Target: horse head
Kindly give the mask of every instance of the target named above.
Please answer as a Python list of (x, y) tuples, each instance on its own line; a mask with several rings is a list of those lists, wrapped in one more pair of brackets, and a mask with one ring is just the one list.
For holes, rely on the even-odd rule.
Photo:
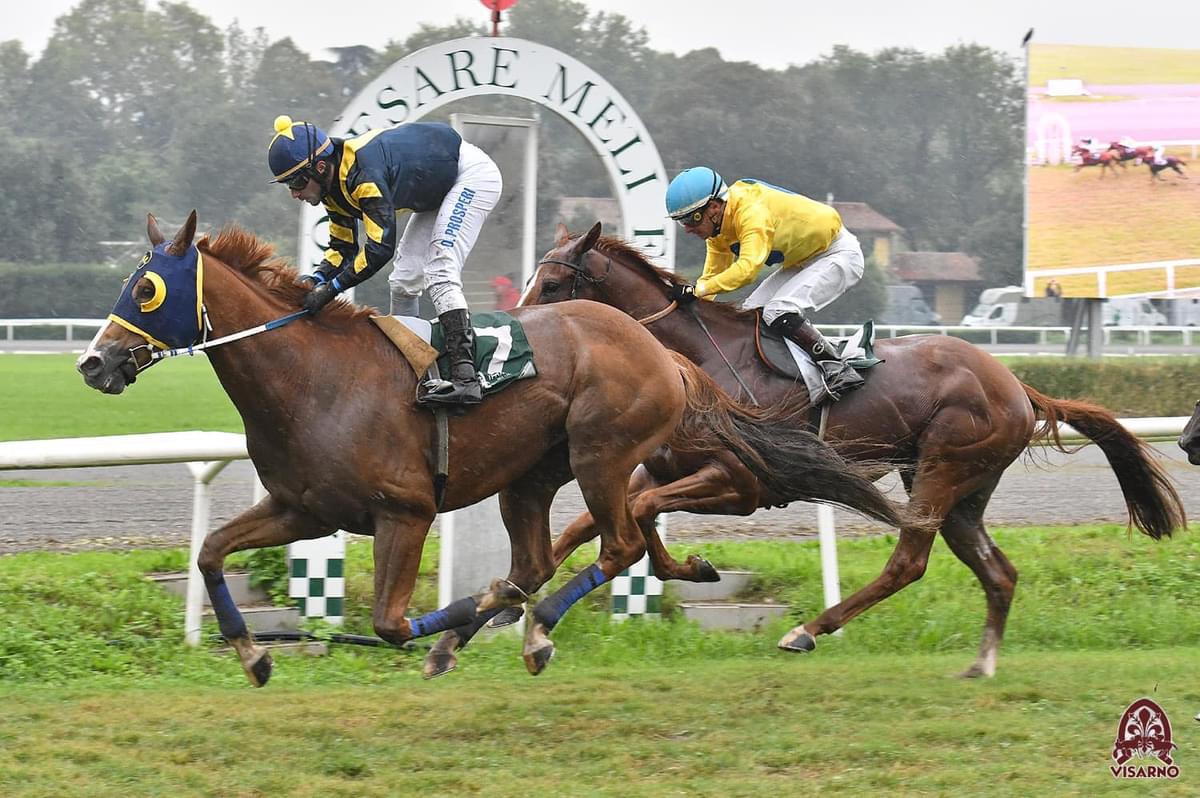
[(631, 245), (619, 239), (601, 235), (601, 223), (597, 223), (584, 235), (572, 236), (564, 225), (557, 225), (555, 246), (539, 261), (537, 271), (522, 296), (521, 305), (546, 304), (574, 299), (589, 299), (612, 305), (637, 318), (657, 313), (670, 305), (669, 289), (681, 279), (649, 263), (644, 254)]
[(88, 386), (111, 394), (118, 394), (135, 381), (138, 373), (152, 364), (151, 351), (192, 345), (200, 339), (203, 325), (202, 292), (203, 259), (193, 242), (198, 217), (194, 209), (170, 242), (162, 233), (154, 216), (148, 214), (147, 233), (151, 247), (124, 285), (105, 326), (100, 330), (75, 365)]
[(1198, 401), (1191, 417), (1185, 426), (1178, 440), (1179, 447), (1187, 454), (1189, 462), (1194, 465), (1200, 465), (1200, 401)]

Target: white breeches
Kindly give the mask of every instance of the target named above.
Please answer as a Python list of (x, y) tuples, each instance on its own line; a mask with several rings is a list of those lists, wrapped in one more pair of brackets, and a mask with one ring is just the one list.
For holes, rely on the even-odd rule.
[(798, 313), (806, 316), (809, 311), (818, 310), (830, 304), (861, 279), (864, 271), (864, 259), (858, 239), (844, 228), (826, 250), (793, 267), (779, 269), (765, 279), (742, 303), (744, 309), (763, 307), (763, 317), (768, 325), (786, 313)]
[(502, 191), (502, 177), (499, 169), (486, 153), (464, 140), (461, 144), (457, 179), (437, 211), (414, 213), (397, 247), (397, 255), (389, 280), (392, 293), (415, 297), (425, 290), (438, 315), (451, 310), (460, 310), (468, 307), (462, 288), (462, 270), (486, 219), (498, 202)]

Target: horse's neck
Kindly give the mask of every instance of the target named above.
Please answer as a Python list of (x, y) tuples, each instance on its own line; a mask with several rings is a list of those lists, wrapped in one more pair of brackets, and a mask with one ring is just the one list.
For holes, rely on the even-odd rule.
[[(266, 427), (290, 426), (293, 421), (304, 421), (295, 417), (297, 387), (337, 383), (346, 359), (322, 352), (316, 331), (304, 318), (292, 323), (207, 350), (211, 364), (219, 380), (242, 416), (248, 431), (255, 421), (262, 421)], [(222, 262), (205, 269), (205, 303), (212, 326), (209, 340), (250, 329), (284, 316), (293, 311), (266, 297), (265, 289), (240, 275)]]

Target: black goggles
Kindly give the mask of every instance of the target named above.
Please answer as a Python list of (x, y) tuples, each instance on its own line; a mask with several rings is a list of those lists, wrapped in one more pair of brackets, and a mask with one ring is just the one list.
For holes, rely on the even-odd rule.
[(699, 225), (704, 218), (704, 212), (707, 208), (707, 203), (704, 207), (678, 217), (671, 217), (683, 227), (694, 227)]
[(307, 185), (311, 177), (307, 169), (303, 169), (298, 172), (286, 180), (285, 184), (289, 189), (297, 191), (303, 190)]

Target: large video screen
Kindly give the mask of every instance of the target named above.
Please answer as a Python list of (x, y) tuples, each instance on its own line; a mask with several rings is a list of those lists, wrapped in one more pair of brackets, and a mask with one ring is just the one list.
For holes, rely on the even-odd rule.
[(1045, 44), (1028, 44), (1025, 290), (1027, 296), (1184, 298), (1200, 296), (1200, 164), (1196, 164), (1200, 142), (1200, 51)]

